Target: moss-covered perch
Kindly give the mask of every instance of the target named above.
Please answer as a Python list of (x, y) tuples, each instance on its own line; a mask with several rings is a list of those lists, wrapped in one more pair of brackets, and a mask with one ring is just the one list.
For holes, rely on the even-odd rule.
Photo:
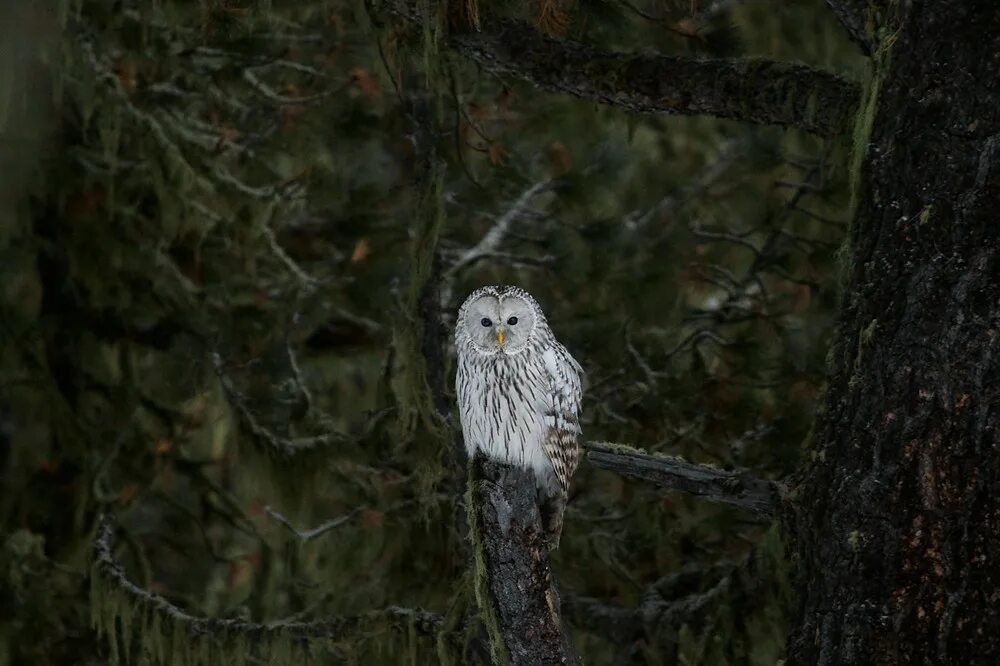
[(466, 500), (474, 559), (476, 595), (490, 638), (494, 662), (504, 664), (575, 664), (580, 662), (561, 620), (559, 596), (549, 567), (547, 543), (536, 498), (536, 483), (531, 471), (505, 465), (477, 456), (470, 466), (468, 494)]
[(690, 493), (708, 501), (736, 506), (769, 518), (776, 515), (784, 488), (778, 482), (758, 478), (745, 471), (728, 471), (713, 466), (690, 463), (680, 458), (648, 454), (638, 449), (623, 445), (604, 442), (586, 443), (586, 459), (594, 466), (624, 475), (649, 481), (666, 488)]

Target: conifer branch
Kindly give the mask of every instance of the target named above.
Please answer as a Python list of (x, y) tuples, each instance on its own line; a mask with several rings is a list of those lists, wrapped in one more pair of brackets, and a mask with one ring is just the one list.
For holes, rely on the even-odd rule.
[(212, 353), (212, 360), (214, 369), (227, 402), (237, 415), (239, 424), (250, 436), (253, 442), (262, 450), (279, 459), (291, 459), (303, 454), (323, 451), (335, 444), (350, 441), (349, 437), (343, 433), (334, 431), (308, 437), (286, 438), (280, 436), (259, 422), (247, 404), (246, 398), (235, 387), (225, 372), (223, 361), (218, 353)]
[(684, 625), (700, 625), (715, 610), (728, 594), (738, 593), (752, 597), (761, 586), (766, 584), (766, 574), (762, 575), (757, 557), (751, 554), (737, 563), (722, 563), (705, 567), (688, 567), (664, 577), (647, 586), (641, 593), (639, 602), (634, 607), (623, 607), (598, 599), (567, 594), (564, 605), (565, 618), (576, 627), (592, 634), (601, 636), (620, 646), (638, 642), (644, 635), (661, 637), (674, 633)]
[[(448, 44), (492, 73), (516, 76), (541, 88), (640, 113), (703, 115), (749, 122), (795, 127), (825, 137), (845, 132), (860, 100), (860, 86), (835, 74), (799, 64), (756, 58), (718, 58), (712, 59), (606, 51), (576, 41), (549, 37), (523, 22), (496, 18), (483, 22), (482, 31), (451, 34)], [(411, 22), (420, 22), (422, 17), (392, 1), (391, 11)]]
[(193, 650), (188, 641), (206, 639), (213, 642), (206, 650), (215, 655), (227, 646), (244, 651), (240, 658), (248, 657), (246, 650), (263, 650), (265, 655), (273, 650), (288, 652), (298, 647), (306, 653), (305, 643), (315, 640), (342, 640), (361, 635), (377, 626), (384, 626), (403, 633), (412, 629), (420, 635), (437, 636), (444, 626), (444, 616), (430, 611), (392, 606), (357, 616), (329, 618), (312, 622), (288, 621), (258, 623), (237, 619), (202, 617), (190, 614), (160, 596), (137, 585), (128, 578), (123, 567), (113, 554), (113, 519), (105, 515), (101, 520), (93, 545), (92, 600), (94, 622), (99, 635), (107, 639), (115, 657), (120, 644), (125, 650), (130, 650), (134, 620), (142, 620), (142, 634), (154, 631), (180, 631), (183, 635), (178, 646), (177, 637), (139, 636), (147, 645), (159, 643), (157, 650), (146, 650), (153, 663), (175, 663)]
[(666, 489), (683, 491), (709, 501), (738, 507), (768, 518), (773, 518), (777, 512), (782, 498), (782, 486), (777, 482), (758, 478), (745, 471), (726, 471), (713, 466), (691, 463), (679, 458), (648, 454), (640, 450), (618, 444), (603, 442), (586, 443), (586, 459), (595, 466), (626, 476), (650, 481)]

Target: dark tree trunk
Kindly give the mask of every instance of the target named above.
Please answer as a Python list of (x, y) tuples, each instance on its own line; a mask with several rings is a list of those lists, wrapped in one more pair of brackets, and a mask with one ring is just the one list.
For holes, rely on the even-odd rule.
[(548, 546), (536, 498), (536, 483), (532, 471), (489, 460), (480, 455), (475, 458), (469, 480), (470, 486), (467, 501), (474, 554), (477, 597), (490, 636), (495, 662), (514, 664), (575, 664), (579, 662), (561, 619), (559, 595), (549, 567)]
[(818, 420), (812, 461), (799, 486), (797, 526), (804, 590), (789, 655), (795, 664), (1000, 664), (1000, 223), (1000, 4), (993, 0), (931, 1), (911, 0), (883, 6), (882, 29), (870, 95), (859, 116), (860, 173), (855, 174), (857, 208), (849, 240), (844, 301), (825, 410)]

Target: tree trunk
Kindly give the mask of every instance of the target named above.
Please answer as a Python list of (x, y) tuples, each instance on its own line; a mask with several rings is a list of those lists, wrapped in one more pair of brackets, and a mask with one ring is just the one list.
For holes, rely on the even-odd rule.
[(579, 664), (571, 639), (562, 623), (559, 596), (549, 567), (548, 546), (536, 498), (536, 482), (531, 470), (506, 465), (477, 455), (471, 468), (467, 505), (475, 562), (476, 594), (493, 650), (494, 662), (513, 665), (532, 664)]
[(796, 530), (804, 588), (788, 656), (797, 664), (1000, 664), (1000, 326), (1000, 7), (996, 0), (912, 1), (883, 6), (883, 22), (870, 91), (857, 122), (856, 212), (849, 239), (844, 300), (825, 409), (818, 419), (812, 461), (800, 480)]

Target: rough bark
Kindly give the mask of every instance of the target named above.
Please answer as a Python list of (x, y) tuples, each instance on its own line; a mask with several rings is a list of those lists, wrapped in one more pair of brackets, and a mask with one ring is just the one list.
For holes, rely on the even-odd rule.
[(827, 5), (844, 27), (852, 41), (856, 43), (866, 55), (871, 55), (872, 39), (866, 29), (868, 0), (825, 0)]
[[(763, 124), (790, 126), (824, 136), (840, 134), (847, 128), (861, 93), (857, 84), (832, 73), (793, 63), (756, 58), (716, 59), (652, 55), (606, 51), (567, 39), (554, 39), (521, 22), (491, 17), (478, 31), (452, 34), (448, 44), (490, 72), (515, 76), (544, 89), (636, 112), (711, 116)], [(420, 23), (422, 17), (392, 1), (390, 9), (405, 20)]]
[(890, 35), (877, 51), (870, 97), (859, 117), (860, 173), (855, 174), (857, 210), (850, 234), (846, 285), (825, 410), (817, 424), (812, 464), (801, 480), (797, 524), (804, 590), (789, 655), (795, 664), (1000, 664), (1000, 446), (1000, 229), (996, 217), (1000, 194), (1000, 6), (993, 0), (915, 1), (881, 9), (899, 12), (882, 34)]
[(562, 624), (559, 597), (549, 566), (547, 543), (536, 498), (536, 484), (532, 471), (505, 465), (477, 456), (473, 462), (467, 504), (474, 552), (477, 600), (484, 617), (493, 647), (494, 662), (517, 664), (578, 664), (572, 643)]
[(678, 490), (698, 496), (708, 501), (735, 506), (769, 518), (777, 512), (783, 488), (777, 482), (757, 478), (745, 471), (728, 471), (716, 467), (691, 463), (679, 458), (653, 455), (628, 447), (603, 443), (587, 443), (586, 459), (595, 466), (624, 475), (649, 481), (670, 490)]
[(834, 135), (843, 131), (858, 102), (860, 91), (853, 83), (831, 73), (796, 64), (762, 59), (707, 59), (608, 52), (569, 40), (552, 39), (519, 22), (497, 20), (481, 32), (455, 35), (449, 40), (465, 55), (480, 63), (488, 71), (518, 76), (542, 88), (625, 109), (634, 112), (713, 116), (757, 123), (792, 126), (821, 135)]

